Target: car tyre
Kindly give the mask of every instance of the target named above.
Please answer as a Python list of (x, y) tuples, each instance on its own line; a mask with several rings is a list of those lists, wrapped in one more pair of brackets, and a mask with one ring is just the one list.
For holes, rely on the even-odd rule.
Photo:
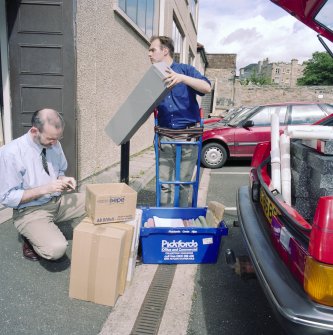
[(204, 167), (213, 169), (217, 168), (221, 168), (225, 163), (227, 159), (228, 155), (226, 150), (222, 144), (212, 142), (207, 144), (203, 146), (201, 154), (201, 163), (202, 163)]

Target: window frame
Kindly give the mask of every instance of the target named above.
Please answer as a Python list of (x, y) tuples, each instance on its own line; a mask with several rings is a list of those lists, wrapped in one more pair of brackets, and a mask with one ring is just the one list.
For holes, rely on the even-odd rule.
[[(154, 8), (153, 7), (152, 29), (152, 34), (151, 36), (146, 34), (146, 32), (141, 29), (137, 22), (134, 21), (120, 6), (120, 0), (116, 0), (113, 7), (114, 12), (118, 15), (137, 33), (148, 43), (150, 42), (150, 38), (158, 33), (158, 21), (159, 5), (159, 1), (157, 0), (153, 0)], [(136, 15), (137, 15), (138, 9), (138, 1), (142, 1), (140, 0), (137, 1), (136, 11)], [(124, 0), (125, 4), (129, 0)], [(147, 24), (145, 20), (145, 27), (146, 25)]]

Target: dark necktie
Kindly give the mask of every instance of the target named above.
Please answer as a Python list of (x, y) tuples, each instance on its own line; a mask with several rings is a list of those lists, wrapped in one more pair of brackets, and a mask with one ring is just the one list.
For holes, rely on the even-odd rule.
[(42, 161), (43, 167), (47, 174), (49, 175), (49, 173), (46, 157), (46, 148), (43, 148), (41, 153), (42, 159)]

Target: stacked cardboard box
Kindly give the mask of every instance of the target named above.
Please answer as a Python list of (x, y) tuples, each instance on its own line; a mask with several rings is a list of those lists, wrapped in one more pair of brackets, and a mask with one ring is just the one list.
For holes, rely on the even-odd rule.
[[(116, 303), (118, 296), (124, 293), (127, 284), (131, 282), (133, 276), (138, 246), (139, 228), (141, 221), (142, 210), (136, 209), (136, 192), (124, 184), (96, 184), (87, 186), (86, 206), (88, 215), (74, 230), (72, 253), (72, 261), (70, 278), (69, 297), (90, 301), (105, 305), (112, 306)], [(105, 222), (105, 217), (119, 222)], [(110, 201), (110, 199), (123, 199), (119, 201)], [(131, 220), (124, 220), (131, 217)], [(125, 191), (121, 194), (120, 190)], [(98, 219), (102, 217), (103, 221)]]

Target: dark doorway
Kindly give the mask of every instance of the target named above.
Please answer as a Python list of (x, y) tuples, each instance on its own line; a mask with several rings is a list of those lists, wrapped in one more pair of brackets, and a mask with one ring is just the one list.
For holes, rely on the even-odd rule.
[(17, 0), (6, 0), (8, 27), (9, 57), (12, 109), (13, 137), (17, 138), (29, 130), (32, 113), (36, 110), (45, 107), (54, 108), (63, 114), (66, 124), (64, 137), (62, 145), (68, 161), (67, 175), (77, 177), (75, 87), (75, 74), (74, 31), (73, 0), (58, 0), (57, 2), (48, 0), (41, 1)]

